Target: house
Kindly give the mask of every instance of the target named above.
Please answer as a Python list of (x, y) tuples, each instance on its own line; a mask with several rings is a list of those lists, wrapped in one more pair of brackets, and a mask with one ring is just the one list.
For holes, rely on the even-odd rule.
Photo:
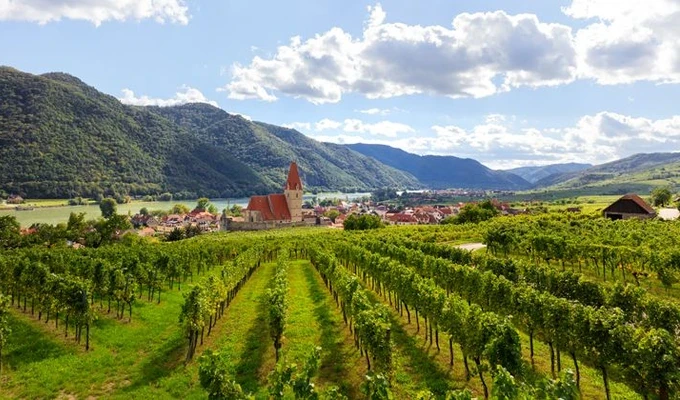
[(603, 211), (604, 217), (613, 220), (636, 218), (643, 219), (653, 218), (657, 215), (655, 210), (639, 196), (636, 194), (628, 194), (623, 196), (607, 207)]
[(249, 201), (248, 205), (243, 211), (245, 221), (257, 223), (262, 222), (291, 223), (289, 222), (303, 222), (302, 214), (303, 188), (296, 162), (291, 162), (287, 180), (284, 186), (284, 194), (270, 194), (262, 196), (252, 196)]

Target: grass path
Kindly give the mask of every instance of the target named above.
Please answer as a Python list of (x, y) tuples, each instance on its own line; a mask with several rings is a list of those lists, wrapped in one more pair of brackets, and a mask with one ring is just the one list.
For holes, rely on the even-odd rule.
[(345, 326), (340, 312), (332, 298), (328, 293), (319, 275), (308, 260), (292, 261), (288, 270), (289, 288), (289, 316), (286, 330), (284, 334), (283, 355), (287, 361), (302, 361), (310, 352), (313, 347), (320, 346), (322, 350), (320, 368), (316, 382), (319, 387), (338, 386), (349, 398), (357, 398), (359, 394), (358, 390), (366, 370), (359, 352), (354, 348), (352, 335)]

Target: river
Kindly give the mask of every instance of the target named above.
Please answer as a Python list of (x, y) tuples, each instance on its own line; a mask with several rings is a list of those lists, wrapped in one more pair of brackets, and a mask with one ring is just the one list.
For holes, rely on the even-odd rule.
[[(10, 215), (15, 217), (22, 227), (27, 227), (37, 223), (41, 223), (54, 224), (67, 222), (71, 212), (86, 214), (86, 219), (91, 219), (102, 216), (98, 205), (88, 205), (85, 206), (36, 207), (32, 210), (18, 211), (11, 209), (0, 210), (0, 216)], [(169, 210), (175, 204), (182, 204), (192, 209), (197, 205), (195, 200), (188, 201), (152, 202), (140, 202), (136, 201), (128, 204), (119, 204), (117, 208), (119, 214), (136, 214), (141, 208), (146, 207), (149, 211), (156, 210)], [(332, 193), (306, 194), (302, 197), (306, 201), (316, 197), (320, 200), (331, 198), (332, 199), (337, 198), (345, 200), (354, 200), (366, 196), (370, 196), (370, 193), (352, 193), (330, 192)], [(246, 207), (248, 203), (249, 198), (234, 198), (230, 199), (214, 199), (210, 202), (215, 205), (220, 212), (225, 208), (235, 205)], [(28, 203), (30, 206), (30, 199)]]

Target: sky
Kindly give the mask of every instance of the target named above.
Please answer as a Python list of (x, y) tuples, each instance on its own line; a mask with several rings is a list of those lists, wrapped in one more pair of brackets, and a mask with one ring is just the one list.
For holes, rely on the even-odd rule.
[(169, 106), (194, 102), (205, 102), (251, 119), (293, 128), (317, 140), (341, 143), (381, 143), (419, 154), (450, 155), (473, 158), (495, 169), (566, 162), (601, 163), (643, 152), (680, 151), (680, 0), (479, 0), (475, 1), (423, 0), (344, 1), (309, 0), (0, 0), (0, 64), (37, 74), (56, 71), (67, 72), (127, 104)]

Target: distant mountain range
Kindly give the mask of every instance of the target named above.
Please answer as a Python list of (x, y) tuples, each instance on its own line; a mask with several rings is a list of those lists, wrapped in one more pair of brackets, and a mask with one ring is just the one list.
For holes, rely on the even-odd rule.
[(184, 196), (233, 197), (280, 191), (291, 159), (297, 161), (307, 190), (366, 191), (380, 187), (405, 188), (466, 188), (520, 190), (536, 189), (557, 191), (579, 189), (598, 192), (644, 191), (661, 184), (680, 186), (680, 154), (668, 153), (638, 155), (614, 162), (593, 167), (583, 164), (562, 164), (539, 167), (527, 167), (506, 171), (492, 170), (474, 160), (448, 156), (420, 156), (387, 146), (362, 144), (342, 145), (318, 142), (295, 130), (259, 122), (253, 122), (206, 104), (190, 104), (173, 107), (141, 107), (124, 105), (116, 98), (102, 93), (73, 76), (64, 73), (28, 74), (9, 67), (0, 67), (0, 190), (33, 198), (94, 197), (104, 195), (140, 195), (170, 192)]
[(669, 186), (675, 189), (680, 188), (680, 153), (642, 153), (604, 164), (594, 166), (580, 171), (548, 176), (536, 182), (536, 188), (554, 191), (578, 191), (584, 194), (622, 194), (632, 192), (646, 193), (659, 186)]
[(521, 177), (532, 184), (539, 182), (541, 180), (552, 176), (556, 178), (565, 174), (577, 172), (590, 168), (592, 164), (568, 163), (564, 163), (562, 164), (554, 164), (542, 166), (536, 166), (522, 167), (506, 170), (506, 172), (512, 173)]
[(384, 145), (360, 144), (345, 145), (350, 149), (370, 157), (374, 158), (384, 164), (409, 173), (417, 178), (421, 183), (430, 188), (438, 189), (451, 188), (468, 188), (521, 190), (531, 188), (532, 184), (518, 175), (509, 172), (491, 170), (474, 159), (465, 159), (452, 156), (435, 156), (431, 155), (421, 156), (410, 153)]

